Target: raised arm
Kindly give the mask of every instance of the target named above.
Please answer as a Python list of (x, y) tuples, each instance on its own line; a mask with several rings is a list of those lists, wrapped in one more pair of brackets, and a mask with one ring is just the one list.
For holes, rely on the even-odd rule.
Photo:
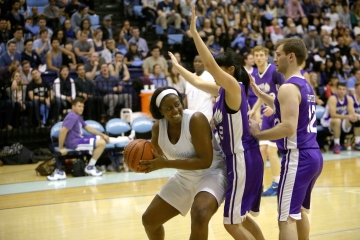
[(169, 55), (171, 59), (172, 63), (174, 67), (185, 80), (195, 87), (203, 91), (212, 95), (213, 96), (217, 96), (219, 89), (219, 85), (218, 87), (215, 83), (207, 82), (203, 80), (198, 76), (190, 72), (179, 64), (173, 54), (169, 52)]
[(190, 28), (196, 47), (206, 69), (208, 70), (215, 80), (217, 84), (224, 88), (226, 93), (226, 102), (230, 108), (235, 110), (239, 109), (241, 101), (241, 91), (240, 86), (238, 82), (234, 77), (227, 73), (221, 68), (218, 65), (215, 60), (198, 33), (196, 27), (196, 16), (195, 7), (193, 4), (192, 9), (192, 16)]
[(250, 82), (252, 89), (254, 93), (258, 98), (257, 103), (256, 101), (256, 106), (253, 107), (259, 108), (264, 101), (270, 108), (274, 109), (274, 97), (261, 91), (260, 89), (253, 78), (250, 76), (249, 75), (250, 81)]

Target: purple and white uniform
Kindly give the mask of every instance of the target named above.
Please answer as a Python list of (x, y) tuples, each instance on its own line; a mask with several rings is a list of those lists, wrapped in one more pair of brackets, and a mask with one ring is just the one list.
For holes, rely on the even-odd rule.
[[(348, 101), (348, 97), (349, 96), (345, 95), (343, 100), (341, 101), (338, 96), (337, 94), (332, 95), (335, 96), (337, 100), (336, 109), (336, 114), (342, 115), (346, 115), (348, 114), (347, 109)], [(331, 117), (330, 112), (329, 105), (326, 105), (324, 113), (320, 121), (321, 125), (325, 128), (329, 128), (328, 129), (332, 134), (333, 132), (330, 126)], [(343, 132), (348, 133), (351, 131), (351, 127), (346, 128), (346, 122), (342, 118), (341, 128)]]
[(356, 114), (360, 114), (360, 104), (357, 99), (355, 94), (351, 95), (352, 99), (353, 97), (354, 106), (354, 110)]
[(220, 143), (226, 159), (228, 184), (225, 195), (224, 218), (224, 224), (240, 224), (245, 218), (247, 213), (250, 212), (254, 215), (258, 214), (260, 205), (263, 175), (263, 163), (257, 140), (251, 136), (248, 121), (248, 106), (245, 89), (242, 83), (240, 83), (242, 101), (239, 111), (235, 111), (228, 108), (225, 101), (225, 89), (220, 88), (213, 110), (214, 114), (213, 117), (214, 123), (219, 135)]
[[(283, 84), (292, 84), (296, 85), (300, 88), (301, 100), (299, 107), (298, 126), (295, 134), (291, 136), (276, 141), (277, 145), (283, 156), (281, 164), (281, 175), (278, 190), (278, 221), (286, 221), (289, 216), (296, 220), (301, 220), (301, 208), (308, 210), (310, 209), (310, 200), (312, 189), (316, 181), (322, 170), (323, 164), (323, 158), (316, 139), (317, 135), (316, 116), (316, 109), (315, 96), (312, 88), (303, 76), (293, 76)], [(281, 122), (280, 104), (276, 97), (274, 101), (275, 109), (275, 125)]]
[[(279, 87), (283, 84), (285, 80), (282, 74), (278, 73), (276, 70), (276, 66), (271, 64), (268, 64), (267, 68), (265, 70), (261, 75), (258, 70), (257, 68), (253, 75), (256, 83), (263, 92), (270, 95), (275, 98), (277, 96)], [(272, 128), (274, 125), (274, 115), (268, 117), (263, 115), (262, 117), (262, 121), (261, 130), (262, 131)], [(260, 145), (268, 145), (273, 147), (277, 147), (275, 141), (260, 141)], [(265, 106), (265, 104), (263, 104), (261, 108), (261, 112), (262, 112)]]
[[(258, 98), (257, 97), (252, 90), (251, 86), (250, 88), (249, 86), (248, 93), (248, 103), (250, 107), (250, 108), (254, 108), (253, 107), (256, 102)], [(248, 70), (244, 67), (248, 74), (249, 74), (253, 77), (254, 77), (254, 73), (257, 72), (257, 68), (252, 67), (250, 70)]]
[(77, 115), (74, 111), (70, 111), (72, 112), (68, 113), (63, 122), (62, 126), (67, 128), (69, 130), (66, 136), (65, 141), (65, 145), (67, 148), (74, 149), (80, 151), (88, 151), (92, 152), (95, 147), (97, 137), (95, 136), (85, 136), (83, 135), (83, 131), (82, 129), (86, 127), (86, 124), (81, 116)]

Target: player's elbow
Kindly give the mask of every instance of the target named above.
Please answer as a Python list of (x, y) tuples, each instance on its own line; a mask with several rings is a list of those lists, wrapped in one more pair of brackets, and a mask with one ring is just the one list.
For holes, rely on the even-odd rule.
[(286, 134), (286, 136), (292, 136), (296, 133), (297, 129), (297, 126), (295, 124), (288, 122), (290, 123), (286, 123), (284, 130)]
[(210, 168), (210, 167), (212, 163), (212, 158), (207, 158), (205, 159), (204, 159), (201, 161), (202, 163), (200, 167), (200, 169), (206, 169)]

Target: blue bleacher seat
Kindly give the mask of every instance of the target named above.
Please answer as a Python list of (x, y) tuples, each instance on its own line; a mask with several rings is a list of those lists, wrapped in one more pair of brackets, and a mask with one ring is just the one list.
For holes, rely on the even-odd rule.
[(96, 29), (100, 27), (100, 20), (99, 15), (98, 15), (94, 14), (96, 15), (90, 15), (90, 19), (92, 27), (92, 29)]
[(139, 5), (135, 6), (134, 7), (134, 13), (135, 17), (145, 18), (145, 17), (142, 13), (142, 11), (143, 7)]
[(49, 4), (49, 1), (47, 0), (26, 0), (27, 5), (30, 6), (44, 6)]
[(152, 121), (148, 118), (143, 117), (139, 117), (139, 118), (134, 119), (131, 125), (132, 130), (134, 130), (136, 134), (137, 133), (143, 133), (150, 132), (152, 129), (153, 125), (153, 121)]
[(168, 34), (168, 44), (171, 45), (178, 44), (182, 44), (183, 36), (185, 35), (181, 34)]

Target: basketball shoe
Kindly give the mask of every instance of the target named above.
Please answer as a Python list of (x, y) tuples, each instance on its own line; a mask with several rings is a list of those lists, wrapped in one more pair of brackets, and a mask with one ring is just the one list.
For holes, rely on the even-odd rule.
[(103, 173), (98, 170), (97, 170), (95, 166), (91, 166), (89, 165), (85, 167), (85, 173), (88, 174), (92, 176), (102, 176)]
[(356, 151), (360, 151), (360, 143), (356, 143), (354, 147), (355, 152)]
[(277, 195), (278, 187), (278, 183), (272, 182), (271, 186), (264, 192), (263, 191), (262, 196), (266, 197), (275, 196)]
[(335, 144), (333, 148), (333, 153), (336, 154), (340, 154), (341, 150), (341, 145), (337, 144)]
[(66, 179), (66, 175), (64, 171), (57, 169), (55, 169), (53, 173), (49, 176), (47, 176), (47, 179), (50, 181), (62, 180)]

